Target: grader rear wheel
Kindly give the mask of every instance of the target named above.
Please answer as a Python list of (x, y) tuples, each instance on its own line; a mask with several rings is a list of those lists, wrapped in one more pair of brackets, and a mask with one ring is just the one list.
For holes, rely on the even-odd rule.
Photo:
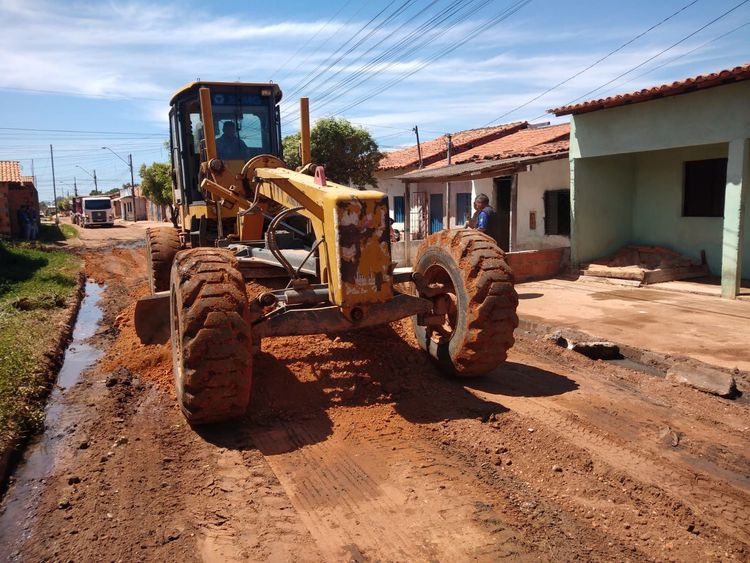
[(487, 373), (503, 362), (514, 342), (513, 331), (519, 325), (516, 313), (518, 297), (513, 285), (513, 277), (503, 252), (491, 237), (474, 230), (448, 230), (429, 236), (418, 248), (414, 271), (422, 274), (425, 286), (443, 289), (440, 294), (431, 298), (434, 304), (433, 312), (443, 320), (442, 325), (420, 326), (414, 318), (415, 335), (421, 347), (431, 355), (446, 372), (459, 376), (475, 376)]
[(177, 399), (184, 415), (191, 425), (220, 422), (240, 417), (246, 412), (249, 403), (252, 378), (252, 343), (248, 303), (243, 278), (237, 267), (237, 261), (229, 250), (199, 248), (178, 252), (173, 265), (171, 283), (171, 306), (173, 362)]
[(169, 290), (170, 286), (170, 274), (174, 257), (181, 247), (178, 231), (172, 227), (156, 227), (146, 229), (146, 242), (147, 268), (151, 293)]

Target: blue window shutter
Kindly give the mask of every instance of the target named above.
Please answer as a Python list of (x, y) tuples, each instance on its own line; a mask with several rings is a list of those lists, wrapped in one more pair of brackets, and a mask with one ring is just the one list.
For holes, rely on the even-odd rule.
[(405, 218), (405, 201), (404, 196), (394, 196), (393, 198), (394, 222), (399, 223), (403, 223)]

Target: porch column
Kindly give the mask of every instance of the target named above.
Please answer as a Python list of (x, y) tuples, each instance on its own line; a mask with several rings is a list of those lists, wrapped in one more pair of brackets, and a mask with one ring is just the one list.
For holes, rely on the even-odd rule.
[(742, 272), (743, 223), (750, 182), (750, 139), (736, 139), (729, 142), (723, 229), (722, 252), (722, 270), (721, 289), (722, 297), (734, 299), (739, 292)]
[(580, 261), (579, 256), (580, 252), (579, 245), (579, 228), (578, 219), (579, 215), (577, 205), (579, 202), (576, 189), (575, 176), (576, 159), (570, 158), (569, 162), (570, 178), (570, 197), (571, 219), (570, 248), (570, 256), (571, 266), (577, 268)]
[(446, 182), (443, 211), (444, 217), (444, 229), (450, 229), (450, 192), (451, 184), (450, 182)]
[(404, 248), (404, 255), (406, 264), (411, 266), (411, 254), (410, 250), (411, 234), (411, 209), (410, 188), (409, 181), (404, 181), (404, 226), (403, 232)]
[(514, 251), (518, 244), (518, 214), (517, 210), (518, 188), (518, 174), (517, 172), (512, 175), (510, 210), (510, 222), (509, 245), (508, 251)]

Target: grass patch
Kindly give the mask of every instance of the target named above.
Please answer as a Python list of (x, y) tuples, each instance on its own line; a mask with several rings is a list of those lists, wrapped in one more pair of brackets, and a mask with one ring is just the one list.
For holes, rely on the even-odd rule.
[(0, 353), (0, 443), (5, 443), (10, 438), (38, 431), (43, 421), (44, 404), (42, 400), (49, 385), (40, 369), (45, 360), (45, 354), (52, 350), (60, 333), (62, 323), (67, 317), (67, 307), (73, 298), (82, 261), (76, 255), (60, 251), (45, 251), (25, 245), (12, 245), (0, 242)]
[(58, 225), (52, 224), (43, 224), (40, 225), (38, 240), (42, 242), (59, 242), (64, 240), (78, 237), (78, 230), (73, 226), (68, 224), (62, 223)]

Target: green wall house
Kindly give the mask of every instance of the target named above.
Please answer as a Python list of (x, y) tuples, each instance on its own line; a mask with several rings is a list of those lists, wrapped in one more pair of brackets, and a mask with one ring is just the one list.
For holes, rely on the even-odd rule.
[(712, 274), (721, 276), (722, 296), (732, 298), (738, 294), (741, 278), (750, 278), (750, 213), (746, 210), (750, 193), (750, 68), (749, 64), (707, 75), (700, 76), (637, 92), (549, 110), (557, 115), (571, 115), (570, 152), (571, 210), (571, 262), (576, 265), (604, 256), (628, 244), (661, 245), (698, 259), (703, 251)]

